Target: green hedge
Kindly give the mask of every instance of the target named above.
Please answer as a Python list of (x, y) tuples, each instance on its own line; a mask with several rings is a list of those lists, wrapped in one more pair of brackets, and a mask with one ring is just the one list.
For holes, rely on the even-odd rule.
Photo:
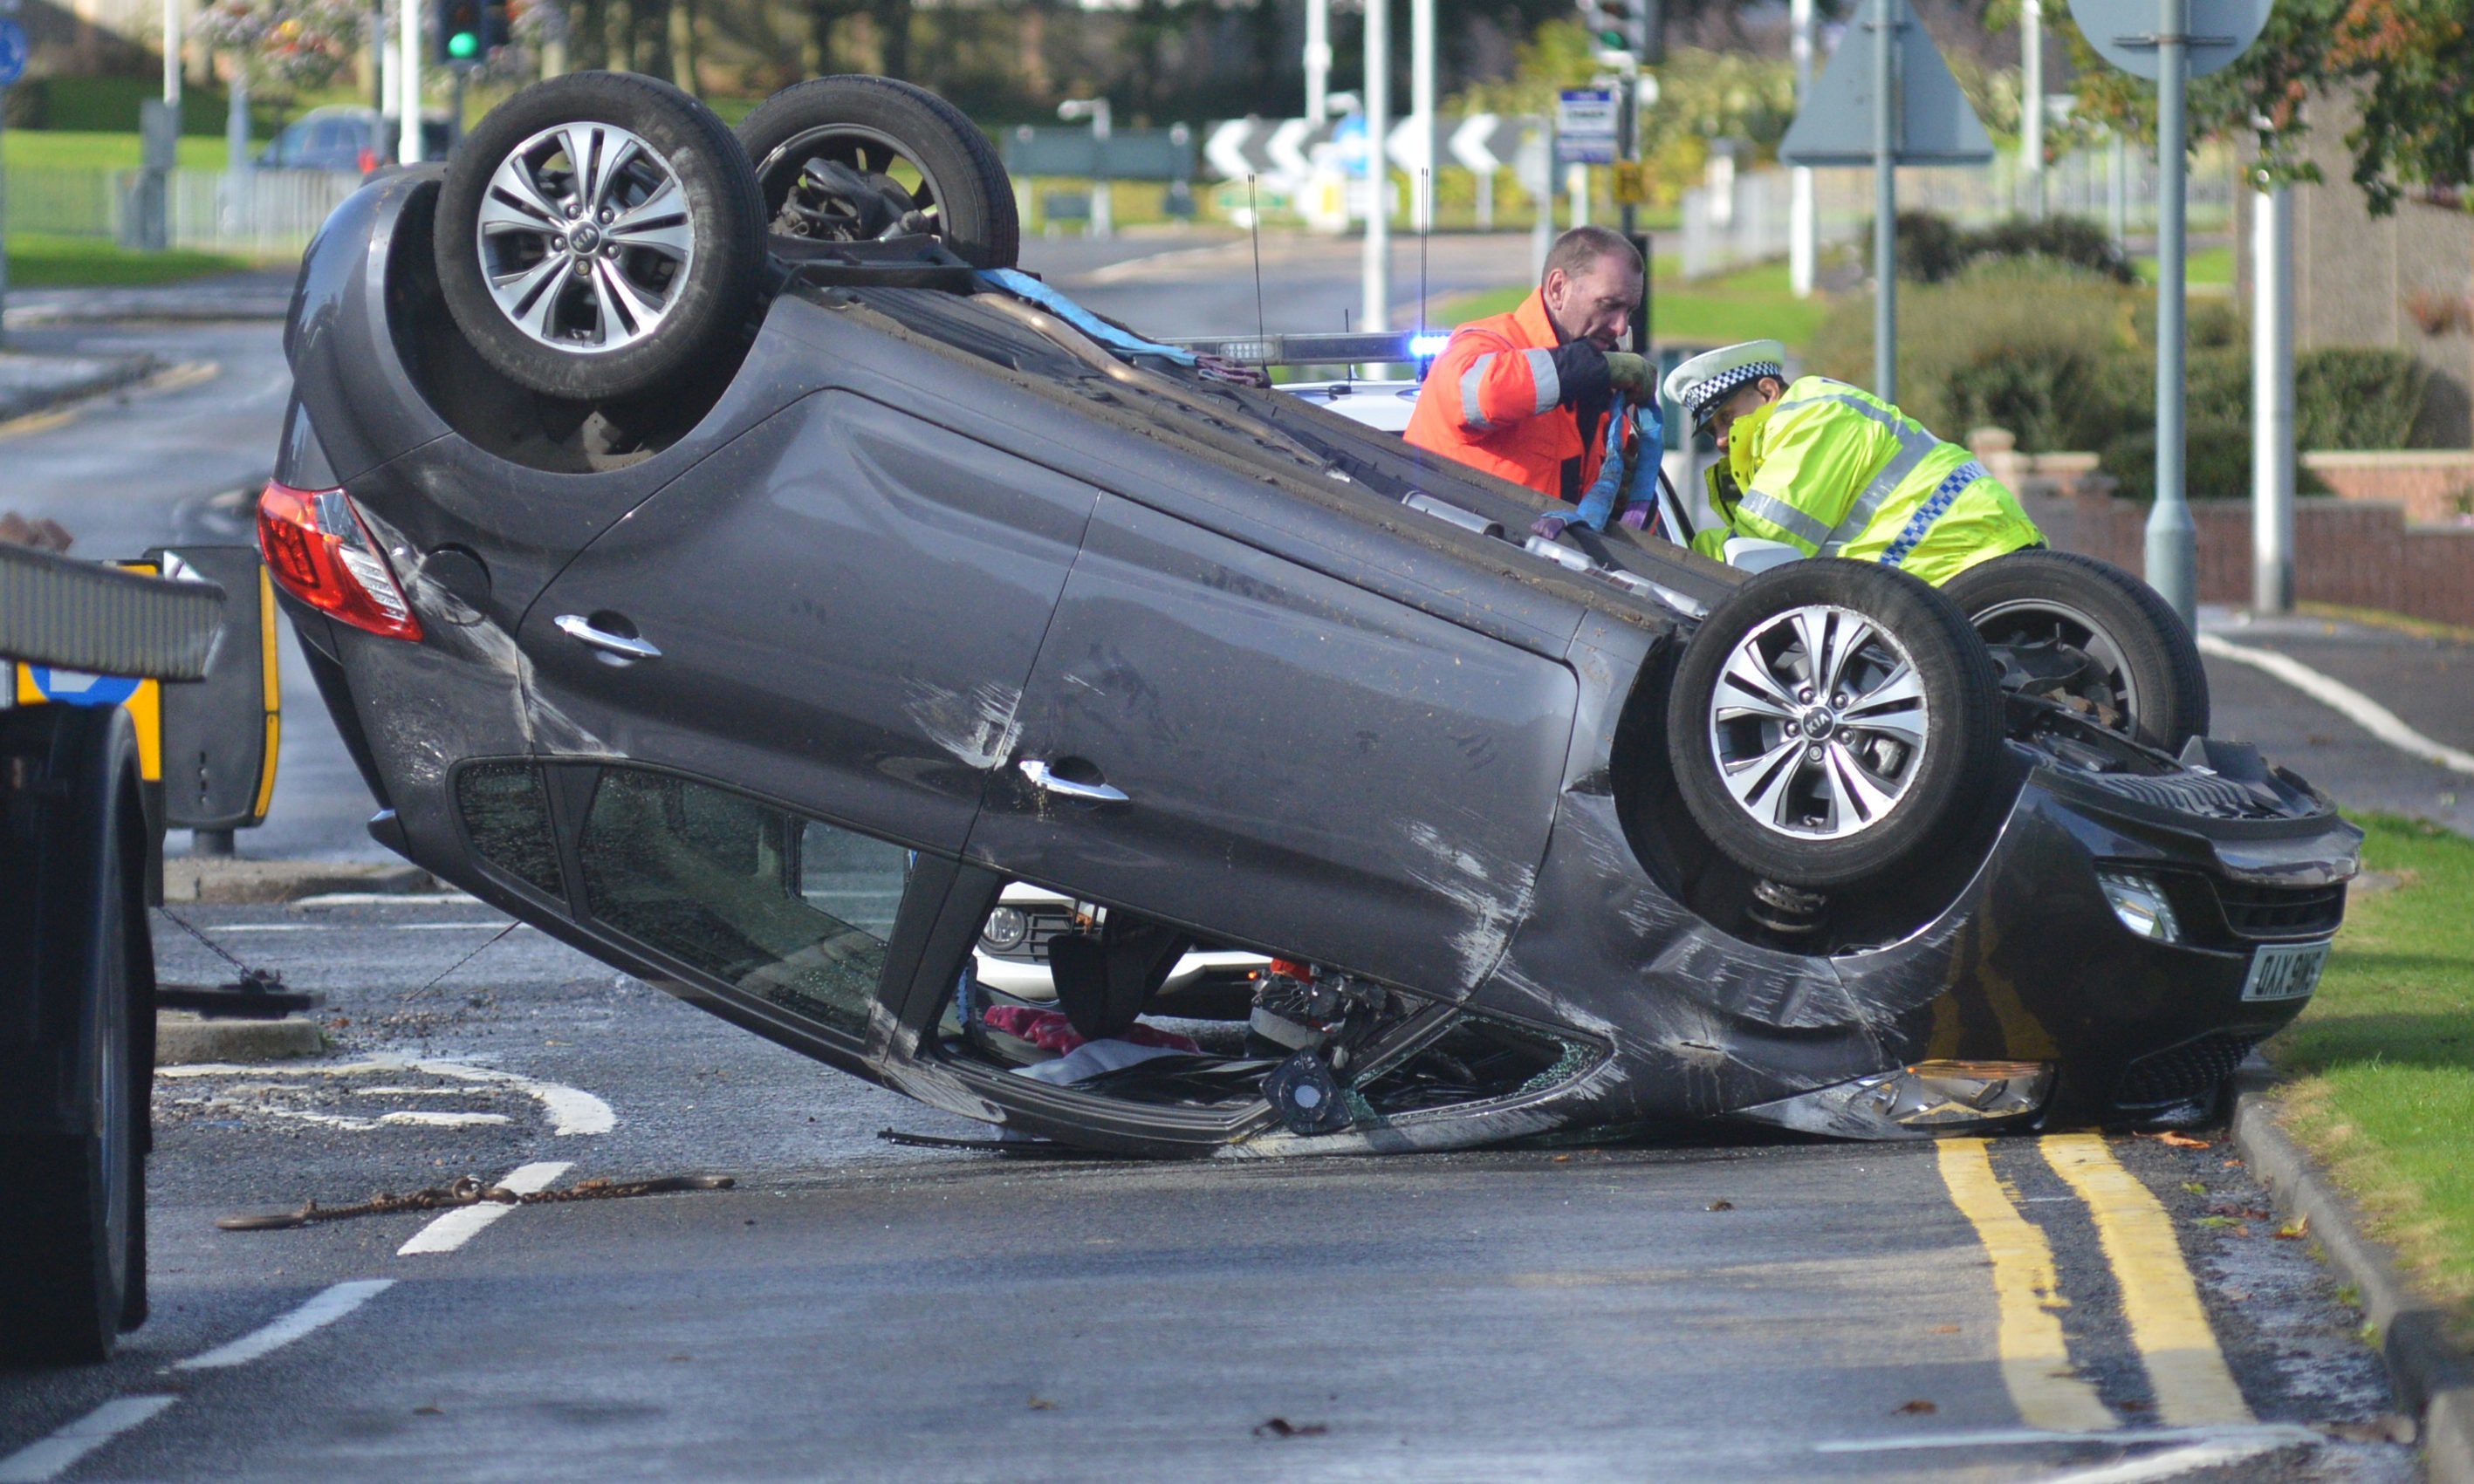
[[(1945, 283), (1918, 285), (1901, 295), (1899, 377), (1902, 408), (1943, 438), (1962, 442), (1972, 429), (1993, 424), (2013, 431), (2023, 451), (2093, 450), (2125, 495), (2152, 498), (2155, 394), (2153, 291), (2044, 258), (1996, 258), (1975, 261)], [(2186, 373), (2187, 489), (2192, 497), (2246, 497), (2250, 488), (2251, 371), (2246, 325), (2231, 303), (2199, 301), (2189, 308)], [(2300, 447), (2347, 449), (2411, 447), (2429, 375), (2408, 352), (2385, 349), (2324, 348), (2297, 355), (2297, 427)], [(1865, 386), (1871, 381), (1872, 341), (1870, 299), (1841, 299), (1812, 341), (1808, 365), (1817, 372)], [(2297, 476), (2307, 491), (2320, 487), (2303, 470)]]
[[(1930, 212), (1904, 212), (1896, 217), (1897, 275), (1903, 280), (1927, 284), (1947, 283), (1978, 262), (2039, 258), (2082, 269), (2124, 285), (2136, 282), (2135, 270), (2102, 226), (2089, 219), (2057, 216), (2041, 220), (2015, 217), (1979, 229), (1968, 229)], [(1864, 260), (1869, 273), (1872, 261), (1872, 237), (1864, 236)]]

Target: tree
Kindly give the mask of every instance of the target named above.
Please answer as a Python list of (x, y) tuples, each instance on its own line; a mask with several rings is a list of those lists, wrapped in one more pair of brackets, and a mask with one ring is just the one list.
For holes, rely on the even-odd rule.
[[(2474, 30), (2469, 30), (2462, 0), (2278, 0), (2259, 39), (2236, 62), (2192, 84), (2188, 100), (2194, 136), (2254, 137), (2256, 173), (2262, 180), (2316, 180), (2319, 172), (2300, 156), (2299, 142), (2310, 127), (2308, 103), (2316, 94), (2352, 92), (2362, 97), (2363, 120), (2343, 137), (2355, 159), (2353, 174), (2375, 215), (2390, 211), (2408, 184), (2453, 196), (2474, 181)], [(2155, 137), (2154, 86), (2105, 63), (2066, 13), (2056, 7), (2047, 10), (2048, 23), (2066, 38), (2079, 72), (2077, 107), (2129, 137), (2152, 143)]]

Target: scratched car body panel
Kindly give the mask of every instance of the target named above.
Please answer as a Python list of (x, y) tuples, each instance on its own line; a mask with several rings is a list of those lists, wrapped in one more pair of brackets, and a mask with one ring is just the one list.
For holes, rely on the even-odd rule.
[[(1821, 938), (1793, 944), (1746, 927), (1747, 874), (1711, 851), (1661, 781), (1663, 685), (1699, 612), (1741, 579), (1667, 545), (1609, 537), (1603, 573), (1576, 573), (1399, 503), (1412, 488), (1520, 531), (1521, 497), (1366, 428), (1269, 393), (1208, 388), (1218, 417), (1101, 378), (1008, 316), (961, 293), (794, 283), (774, 297), (742, 360), (648, 413), (636, 447), (496, 380), (446, 327), (424, 277), (434, 170), (377, 180), (336, 214), (306, 259), (287, 342), (299, 387), (276, 479), (350, 492), (422, 620), (418, 643), (369, 634), (287, 599), (325, 697), (381, 807), (373, 833), (448, 880), (718, 1016), (928, 1103), (1029, 1135), (1151, 1155), (1388, 1151), (1722, 1115), (1872, 1137), (2097, 1116), (2187, 1117), (2302, 1001), (2242, 999), (2254, 947), (2332, 933), (2360, 838), (2308, 787), (2281, 773), (2221, 808), (2207, 771), (2112, 778), (2100, 746), (2016, 735), (1963, 846), (1843, 898)], [(1023, 1003), (969, 974), (974, 945), (1015, 881), (1104, 906), (1131, 936), (1102, 945), (1109, 971), (1174, 963), (1197, 942), (1313, 968), (1257, 992), (1335, 1070), (1342, 1110), (1310, 1117), (1293, 1095), (1298, 1040), (1267, 1044), (1244, 1020), (1154, 1025), (1192, 1044), (1069, 1080), (1026, 1035)], [(2180, 922), (2174, 942), (2132, 933), (2098, 872), (2160, 882)], [(656, 659), (575, 641), (576, 625), (658, 647)]]

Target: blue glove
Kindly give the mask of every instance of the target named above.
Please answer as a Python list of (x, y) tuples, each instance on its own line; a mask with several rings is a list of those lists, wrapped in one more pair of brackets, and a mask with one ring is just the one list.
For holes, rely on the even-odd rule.
[(1578, 508), (1571, 519), (1595, 531), (1604, 530), (1622, 487), (1624, 467), (1620, 453), (1620, 438), (1627, 412), (1627, 396), (1618, 390), (1612, 398), (1607, 420), (1606, 444), (1599, 475), (1578, 501)]
[[(1611, 403), (1604, 457), (1599, 475), (1582, 498), (1572, 520), (1603, 533), (1619, 501), (1633, 511), (1655, 512), (1658, 488), (1657, 482), (1663, 450), (1662, 422), (1653, 402), (1636, 406), (1619, 391)], [(1636, 456), (1628, 465), (1622, 453), (1621, 437), (1627, 420), (1638, 431)], [(1646, 513), (1624, 523), (1638, 530), (1650, 516)]]
[(1550, 514), (1540, 516), (1533, 524), (1530, 534), (1549, 541), (1558, 539), (1571, 520), (1571, 516)]

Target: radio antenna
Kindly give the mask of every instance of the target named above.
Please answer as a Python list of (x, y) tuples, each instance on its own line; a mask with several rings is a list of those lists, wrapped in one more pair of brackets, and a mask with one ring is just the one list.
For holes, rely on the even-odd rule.
[(1271, 354), (1266, 327), (1260, 252), (1260, 216), (1256, 199), (1256, 177), (1249, 173), (1247, 178), (1249, 203), (1248, 215), (1249, 224), (1258, 325), (1258, 338), (1263, 344), (1262, 353), (1268, 359)]
[[(1432, 227), (1433, 203), (1431, 168), (1421, 168), (1419, 173), (1419, 190), (1420, 198), (1419, 217), (1419, 288), (1418, 337), (1422, 341), (1427, 327), (1428, 292), (1427, 272), (1427, 242)], [(1416, 347), (1412, 346), (1413, 361)]]

